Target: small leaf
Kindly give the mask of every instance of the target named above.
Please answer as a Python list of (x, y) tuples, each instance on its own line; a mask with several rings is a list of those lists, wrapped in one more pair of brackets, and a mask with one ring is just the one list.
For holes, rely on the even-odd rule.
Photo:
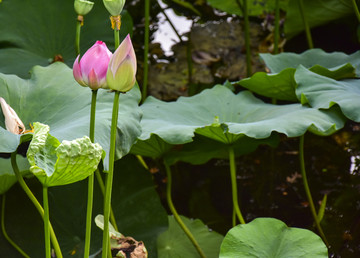
[(295, 258), (305, 257), (320, 258), (324, 258), (328, 257), (327, 248), (319, 236), (308, 230), (304, 229), (287, 227), (286, 224), (279, 220), (272, 218), (258, 218), (247, 224), (238, 225), (230, 230), (226, 235), (221, 245), (220, 258), (225, 258), (242, 257), (246, 258), (255, 257), (280, 258), (286, 258), (290, 257)]
[(85, 137), (71, 141), (64, 140), (61, 144), (57, 139), (49, 134), (49, 126), (38, 123), (34, 123), (34, 134), (27, 153), (27, 157), (31, 166), (30, 171), (40, 180), (43, 185), (48, 187), (69, 184), (85, 179), (96, 170), (101, 158), (103, 150), (99, 144), (93, 144), (88, 137)]

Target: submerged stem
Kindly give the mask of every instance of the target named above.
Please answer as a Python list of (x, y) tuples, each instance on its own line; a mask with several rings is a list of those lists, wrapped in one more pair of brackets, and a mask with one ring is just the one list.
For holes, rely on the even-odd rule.
[(190, 240), (198, 252), (201, 257), (204, 258), (206, 257), (203, 251), (191, 232), (184, 223), (179, 215), (176, 210), (172, 201), (171, 192), (172, 179), (170, 166), (168, 165), (166, 161), (164, 161), (164, 165), (166, 170), (167, 178), (167, 183), (166, 192), (167, 200), (170, 210), (172, 213), (175, 219), (184, 232)]
[(307, 20), (304, 8), (303, 0), (298, 0), (299, 2), (299, 6), (300, 12), (303, 22), (305, 31), (308, 44), (309, 49), (310, 49), (314, 48), (311, 33), (310, 28), (308, 23)]
[[(16, 152), (11, 153), (11, 162), (14, 173), (20, 185), (23, 189), (40, 214), (42, 218), (43, 220), (44, 218), (44, 210), (41, 205), (31, 191), (25, 182), (18, 168), (16, 161)], [(57, 258), (63, 258), (60, 248), (59, 244), (52, 226), (50, 222), (49, 221), (50, 235), (50, 236), (55, 252)]]
[[(87, 204), (86, 225), (85, 241), (84, 254), (84, 258), (85, 258), (89, 257), (90, 251), (91, 234), (92, 216), (93, 202), (94, 180), (94, 173), (92, 173), (88, 178), (88, 195)], [(95, 131), (95, 122), (96, 104), (97, 90), (92, 90), (91, 110), (90, 111), (90, 126), (89, 137), (92, 143), (94, 143)]]
[(113, 106), (112, 116), (111, 131), (110, 140), (109, 163), (109, 170), (106, 179), (105, 190), (104, 213), (104, 222), (103, 239), (102, 254), (102, 258), (107, 258), (109, 241), (109, 223), (111, 203), (111, 198), (113, 178), (114, 167), (116, 142), (117, 124), (118, 117), (119, 97), (120, 93), (119, 91), (115, 91)]
[(142, 95), (142, 99), (141, 102), (144, 102), (147, 96), (148, 75), (148, 68), (149, 70), (148, 63), (149, 41), (149, 26), (150, 6), (150, 0), (145, 0), (145, 7), (144, 5), (145, 11), (145, 18), (144, 37), (144, 58), (143, 77)]
[(10, 238), (6, 231), (5, 226), (5, 208), (6, 196), (4, 193), (2, 196), (2, 200), (1, 217), (1, 226), (3, 235), (8, 242), (24, 257), (27, 258), (31, 258)]
[(241, 224), (246, 224), (246, 223), (241, 213), (238, 202), (238, 195), (237, 190), (236, 173), (235, 156), (234, 152), (233, 147), (229, 147), (229, 155), (230, 169), (231, 179), (232, 191), (233, 207), (238, 218)]
[(48, 194), (48, 187), (44, 186), (43, 187), (43, 196), (44, 214), (44, 226), (45, 244), (45, 250), (46, 258), (51, 258), (51, 253), (50, 234), (50, 230), (49, 225), (50, 221), (49, 217), (49, 213)]
[(304, 150), (304, 136), (303, 134), (300, 138), (299, 145), (299, 151), (300, 167), (303, 180), (304, 187), (309, 204), (312, 215), (320, 235), (325, 243), (328, 248), (329, 244), (321, 227), (317, 213), (315, 207), (311, 194), (307, 179), (306, 171), (305, 171)]

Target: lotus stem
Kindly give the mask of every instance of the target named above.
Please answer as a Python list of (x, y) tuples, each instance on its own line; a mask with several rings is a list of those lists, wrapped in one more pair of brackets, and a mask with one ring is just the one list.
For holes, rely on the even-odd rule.
[(273, 53), (276, 54), (280, 53), (279, 52), (279, 48), (280, 30), (280, 9), (279, 4), (280, 0), (276, 0), (275, 3), (275, 20), (274, 37), (274, 49)]
[(239, 207), (238, 200), (237, 186), (236, 177), (236, 173), (235, 156), (233, 147), (229, 147), (229, 153), (230, 171), (231, 177), (232, 191), (233, 207), (238, 218), (241, 224), (246, 224)]
[(299, 6), (300, 12), (303, 22), (305, 31), (308, 44), (309, 49), (315, 48), (314, 47), (313, 43), (310, 29), (306, 16), (304, 8), (304, 5), (303, 0), (299, 0)]
[(2, 199), (1, 217), (1, 226), (3, 235), (8, 242), (24, 257), (26, 258), (30, 258), (30, 256), (25, 253), (9, 236), (6, 231), (5, 226), (5, 208), (6, 196), (7, 195), (3, 194)]
[(170, 209), (175, 219), (184, 232), (192, 243), (198, 252), (201, 257), (204, 258), (206, 257), (205, 254), (198, 243), (195, 238), (182, 220), (178, 213), (177, 212), (174, 205), (172, 201), (171, 192), (172, 179), (170, 166), (169, 166), (165, 160), (164, 161), (164, 165), (166, 170), (167, 178), (167, 185), (166, 190), (167, 202)]
[(317, 228), (319, 233), (327, 247), (329, 247), (329, 244), (327, 240), (320, 224), (318, 215), (316, 211), (315, 207), (310, 190), (308, 183), (305, 167), (304, 154), (304, 136), (303, 134), (300, 138), (299, 145), (299, 151), (300, 167), (303, 180), (304, 187), (309, 204), (310, 208), (316, 227)]
[[(84, 253), (84, 258), (85, 258), (89, 257), (90, 253), (91, 232), (92, 218), (93, 201), (94, 181), (94, 173), (92, 173), (88, 178), (88, 194), (87, 203), (86, 224), (85, 242)], [(94, 143), (95, 131), (95, 120), (96, 106), (97, 90), (92, 90), (91, 110), (90, 113), (90, 126), (89, 137), (92, 143)]]
[(115, 50), (117, 49), (120, 44), (120, 36), (119, 34), (120, 30), (119, 30), (116, 28), (115, 27), (114, 32), (115, 46)]
[[(97, 179), (97, 181), (103, 196), (105, 199), (105, 186), (99, 170), (98, 168), (95, 172), (95, 175)], [(110, 210), (110, 221), (117, 232), (118, 230), (119, 232), (117, 225), (113, 210), (111, 205)]]
[(117, 126), (118, 115), (119, 99), (120, 91), (115, 91), (113, 106), (112, 118), (111, 127), (110, 144), (109, 159), (109, 170), (106, 179), (105, 190), (104, 213), (104, 222), (103, 239), (102, 254), (102, 258), (107, 258), (109, 245), (109, 223), (111, 203), (111, 198), (113, 178), (114, 167), (115, 155), (116, 142)]
[(360, 15), (359, 10), (357, 5), (356, 0), (352, 0), (353, 7), (357, 18), (360, 24)]
[(75, 48), (76, 56), (80, 55), (80, 40), (81, 28), (83, 21), (83, 16), (79, 15), (77, 19), (76, 26), (75, 44)]
[[(14, 173), (20, 185), (23, 189), (26, 194), (34, 205), (40, 214), (43, 220), (44, 218), (44, 210), (41, 205), (38, 201), (25, 182), (18, 168), (16, 161), (16, 152), (11, 153), (11, 162)], [(52, 226), (50, 222), (49, 221), (50, 235), (51, 241), (53, 245), (55, 253), (57, 258), (63, 258), (63, 257), (59, 244)]]
[(45, 250), (46, 258), (51, 258), (51, 253), (50, 234), (50, 230), (49, 225), (50, 221), (49, 217), (49, 213), (48, 194), (48, 187), (44, 186), (43, 187), (43, 196), (44, 214), (44, 226), (45, 244)]
[(148, 68), (149, 70), (148, 63), (149, 41), (149, 26), (150, 6), (150, 0), (145, 0), (145, 7), (144, 5), (145, 11), (144, 15), (145, 17), (144, 39), (144, 53), (143, 72), (143, 79), (142, 94), (142, 98), (141, 102), (144, 102), (147, 96), (148, 76)]

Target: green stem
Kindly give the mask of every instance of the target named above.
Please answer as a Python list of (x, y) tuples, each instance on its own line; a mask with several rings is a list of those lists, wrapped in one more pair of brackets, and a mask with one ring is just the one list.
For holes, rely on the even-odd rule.
[[(95, 171), (95, 175), (97, 179), (100, 189), (102, 193), (103, 197), (105, 197), (105, 186), (99, 170), (98, 169)], [(110, 221), (116, 231), (119, 231), (117, 225), (116, 221), (112, 207), (110, 207)]]
[(305, 30), (307, 40), (309, 49), (310, 49), (314, 48), (311, 33), (310, 28), (308, 24), (304, 8), (303, 0), (299, 0), (299, 6), (300, 12), (303, 22), (303, 23)]
[(359, 10), (357, 5), (356, 0), (352, 0), (353, 7), (357, 18), (360, 24), (360, 15)]
[(142, 100), (140, 101), (144, 102), (147, 96), (148, 75), (148, 68), (149, 70), (148, 63), (149, 41), (149, 26), (150, 6), (150, 0), (145, 0), (145, 7), (144, 5), (145, 11), (145, 18), (144, 45), (144, 58), (143, 77), (142, 96)]
[(232, 218), (232, 226), (235, 227), (236, 225), (236, 213), (234, 208), (233, 207)]
[(50, 234), (50, 230), (49, 226), (50, 222), (49, 215), (48, 193), (48, 187), (44, 186), (43, 187), (43, 196), (44, 214), (44, 219), (43, 217), (44, 222), (44, 226), (45, 244), (45, 250), (46, 258), (51, 258), (51, 253)]
[(251, 55), (250, 44), (250, 31), (249, 27), (250, 27), (249, 23), (248, 8), (247, 1), (249, 0), (243, 0), (243, 4), (242, 6), (239, 0), (236, 0), (237, 3), (239, 7), (242, 11), (244, 16), (244, 20), (245, 40), (246, 55), (247, 73), (247, 77), (250, 77), (252, 74)]
[[(18, 168), (16, 161), (16, 152), (11, 153), (11, 162), (14, 173), (20, 185), (23, 189), (40, 214), (42, 218), (43, 220), (44, 218), (44, 210), (41, 205), (31, 191), (25, 182)], [(57, 258), (63, 258), (61, 250), (51, 223), (49, 222), (50, 231), (50, 235), (51, 239), (55, 252)]]
[(115, 46), (115, 50), (117, 49), (120, 44), (120, 31), (116, 28), (115, 27), (114, 32)]
[(310, 207), (311, 212), (316, 225), (316, 227), (318, 230), (320, 235), (328, 248), (329, 244), (321, 227), (318, 217), (315, 207), (310, 190), (308, 183), (305, 169), (304, 152), (304, 136), (303, 134), (300, 138), (299, 145), (299, 152), (300, 164), (301, 172), (303, 180), (304, 187), (306, 194)]
[(232, 189), (232, 193), (233, 205), (237, 216), (241, 224), (246, 224), (246, 223), (241, 213), (238, 202), (238, 195), (237, 190), (236, 173), (235, 156), (234, 152), (233, 147), (229, 147), (229, 155), (230, 169), (231, 179)]
[(27, 258), (31, 258), (10, 238), (6, 231), (5, 226), (5, 204), (6, 198), (5, 194), (3, 194), (2, 199), (1, 217), (1, 226), (3, 235), (8, 242), (24, 257)]
[(76, 56), (80, 55), (80, 41), (81, 25), (81, 21), (77, 20), (76, 27), (75, 45)]
[(109, 223), (111, 203), (111, 198), (113, 178), (115, 155), (116, 142), (117, 126), (118, 115), (119, 99), (120, 91), (115, 91), (113, 106), (112, 118), (111, 129), (110, 141), (109, 162), (109, 170), (106, 179), (105, 190), (104, 213), (104, 222), (103, 239), (102, 254), (102, 258), (107, 258), (108, 249), (109, 241)]
[(278, 54), (279, 52), (279, 47), (280, 29), (280, 11), (279, 4), (280, 0), (276, 0), (275, 5), (275, 21), (274, 38), (274, 54)]
[[(92, 173), (88, 178), (88, 195), (87, 204), (86, 225), (85, 243), (84, 254), (84, 258), (85, 258), (89, 257), (90, 251), (91, 234), (92, 216), (93, 202), (94, 180), (94, 173)], [(89, 135), (90, 141), (94, 143), (95, 131), (95, 122), (96, 104), (97, 90), (92, 90), (91, 110), (90, 113), (90, 130)]]
[(168, 165), (166, 161), (164, 161), (167, 177), (167, 183), (166, 192), (167, 200), (170, 210), (174, 216), (175, 219), (184, 232), (190, 240), (202, 258), (206, 257), (203, 251), (198, 243), (190, 231), (184, 223), (179, 215), (176, 210), (173, 204), (171, 195), (171, 191), (172, 179), (170, 166)]

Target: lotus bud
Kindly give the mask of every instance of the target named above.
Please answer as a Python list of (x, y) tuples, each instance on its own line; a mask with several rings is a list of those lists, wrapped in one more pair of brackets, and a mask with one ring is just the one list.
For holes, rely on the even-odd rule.
[(80, 85), (85, 87), (89, 86), (92, 90), (96, 90), (100, 88), (108, 88), (106, 85), (106, 75), (108, 67), (109, 62), (112, 54), (109, 50), (104, 42), (98, 41), (90, 48), (85, 53), (79, 61), (80, 56), (77, 57), (74, 63), (73, 68), (73, 74), (75, 79)]
[(5, 125), (7, 130), (15, 134), (21, 134), (25, 132), (25, 127), (24, 125), (14, 110), (8, 105), (4, 99), (0, 97), (0, 102), (2, 111), (5, 118)]
[(108, 88), (118, 91), (122, 92), (126, 92), (130, 90), (134, 85), (136, 80), (135, 75), (136, 75), (137, 65), (135, 53), (129, 34), (120, 45), (115, 52), (110, 60), (109, 65), (106, 76), (107, 84)]
[(121, 12), (124, 6), (125, 2), (125, 0), (103, 0), (104, 5), (108, 11), (111, 15), (112, 16), (116, 16), (120, 15)]
[(74, 3), (74, 8), (77, 14), (83, 16), (89, 13), (93, 7), (94, 3), (90, 1), (84, 0), (75, 0)]

